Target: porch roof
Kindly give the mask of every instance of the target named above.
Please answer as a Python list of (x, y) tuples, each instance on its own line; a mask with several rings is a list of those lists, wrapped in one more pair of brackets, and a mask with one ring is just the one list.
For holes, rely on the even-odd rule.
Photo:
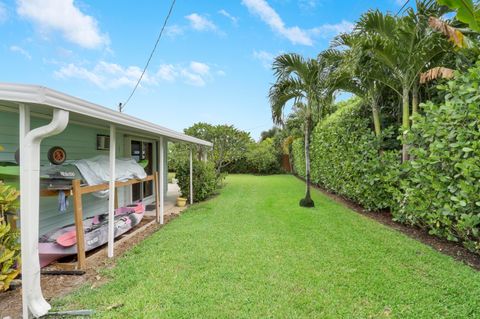
[(214, 145), (211, 142), (199, 139), (155, 124), (87, 101), (42, 86), (22, 84), (4, 83), (0, 83), (0, 103), (6, 106), (17, 106), (14, 104), (23, 103), (32, 106), (32, 112), (44, 113), (46, 109), (51, 108), (63, 109), (72, 113), (80, 115), (79, 120), (85, 117), (97, 120), (99, 122), (116, 124), (120, 127), (133, 131), (139, 131), (149, 135), (157, 135), (166, 137), (172, 140), (196, 144), (210, 147)]

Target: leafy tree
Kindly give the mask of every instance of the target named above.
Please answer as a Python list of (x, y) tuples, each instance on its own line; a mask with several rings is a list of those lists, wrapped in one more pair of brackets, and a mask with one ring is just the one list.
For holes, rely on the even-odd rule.
[(275, 126), (270, 129), (265, 131), (263, 131), (261, 132), (260, 141), (263, 141), (267, 139), (268, 138), (272, 138), (281, 130), (276, 126)]
[[(231, 125), (213, 125), (206, 123), (197, 123), (192, 126), (184, 130), (185, 134), (209, 141), (213, 143), (213, 148), (209, 154), (209, 158), (214, 164), (218, 176), (226, 166), (245, 156), (248, 149), (249, 144), (253, 142), (248, 132), (245, 132), (238, 129)], [(200, 153), (203, 151), (201, 148)]]
[(321, 117), (329, 96), (323, 79), (325, 75), (320, 62), (314, 59), (306, 59), (298, 54), (293, 53), (291, 54), (284, 54), (276, 57), (273, 63), (273, 69), (276, 81), (270, 89), (269, 96), (271, 107), (273, 121), (277, 124), (282, 124), (287, 103), (293, 102), (293, 110), (303, 123), (305, 146), (306, 178), (306, 191), (305, 198), (300, 201), (300, 205), (306, 207), (313, 207), (315, 202), (311, 199), (310, 188), (310, 138), (314, 122)]

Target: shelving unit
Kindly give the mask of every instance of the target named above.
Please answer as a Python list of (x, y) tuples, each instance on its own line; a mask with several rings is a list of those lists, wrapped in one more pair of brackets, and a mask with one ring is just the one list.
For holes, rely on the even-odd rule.
[[(72, 180), (72, 188), (69, 190), (41, 190), (41, 196), (51, 197), (52, 196), (58, 196), (59, 192), (64, 192), (66, 196), (71, 196), (73, 199), (74, 218), (77, 240), (77, 263), (75, 268), (81, 270), (85, 270), (86, 266), (86, 258), (85, 243), (83, 223), (83, 219), (82, 196), (88, 194), (109, 189), (109, 184), (107, 183), (103, 184), (82, 186), (79, 179)], [(115, 183), (115, 189), (149, 181), (154, 181), (154, 189), (156, 201), (155, 207), (156, 219), (158, 222), (159, 218), (159, 197), (158, 193), (159, 183), (159, 176), (158, 172), (154, 172), (154, 174), (150, 175), (143, 179), (131, 179), (127, 181)], [(116, 195), (115, 197), (115, 207), (118, 206)]]

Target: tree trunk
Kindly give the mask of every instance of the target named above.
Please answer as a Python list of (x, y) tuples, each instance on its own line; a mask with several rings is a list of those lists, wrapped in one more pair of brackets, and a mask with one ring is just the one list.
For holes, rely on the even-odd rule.
[(375, 98), (373, 98), (372, 101), (372, 111), (374, 126), (375, 135), (378, 137), (381, 135), (381, 125), (378, 107), (378, 100)]
[(300, 206), (305, 207), (314, 207), (314, 203), (312, 199), (311, 200), (310, 187), (310, 130), (311, 132), (310, 127), (311, 120), (307, 118), (305, 125), (305, 159), (306, 187), (306, 191), (305, 198), (301, 200), (300, 201)]
[(409, 130), (410, 126), (410, 121), (409, 98), (409, 90), (407, 85), (403, 85), (402, 98), (402, 162), (404, 162), (408, 160), (408, 147), (406, 139), (408, 130)]
[[(418, 113), (419, 99), (419, 89), (418, 84), (415, 80), (415, 82), (412, 89), (412, 116), (414, 116)], [(412, 120), (412, 126), (414, 121), (415, 120)]]

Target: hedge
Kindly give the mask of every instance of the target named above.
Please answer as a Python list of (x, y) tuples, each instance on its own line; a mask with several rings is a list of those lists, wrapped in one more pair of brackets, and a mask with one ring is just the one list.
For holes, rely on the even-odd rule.
[(447, 85), (439, 86), (440, 90), (446, 93), (444, 102), (436, 106), (431, 102), (421, 105), (425, 115), (415, 117), (413, 126), (409, 136), (411, 159), (398, 174), (400, 187), (396, 195), (398, 205), (393, 207), (393, 213), (396, 219), (407, 224), (416, 225), (429, 230), (430, 234), (446, 238), (452, 241), (461, 241), (469, 249), (480, 254), (480, 242), (479, 238), (480, 224), (480, 95), (479, 87), (480, 75), (480, 63), (462, 75), (456, 74), (454, 81), (449, 81)]
[[(398, 164), (398, 151), (386, 151), (379, 155), (378, 139), (373, 135), (368, 114), (364, 114), (360, 103), (351, 101), (323, 121), (314, 129), (311, 146), (312, 182), (352, 200), (371, 210), (390, 208), (395, 220), (428, 230), (430, 234), (453, 241), (460, 242), (471, 251), (480, 253), (480, 94), (479, 86), (480, 77), (480, 61), (476, 66), (464, 74), (456, 74), (455, 79), (437, 88), (446, 95), (443, 103), (428, 102), (421, 105), (422, 115), (414, 115), (412, 128), (407, 134), (410, 159), (402, 165)], [(296, 140), (293, 144), (294, 165), (297, 173), (301, 176), (305, 175), (303, 140)]]
[[(316, 126), (312, 134), (311, 149), (311, 175), (312, 183), (320, 185), (327, 189), (352, 200), (371, 210), (379, 210), (389, 207), (392, 203), (392, 197), (389, 191), (390, 186), (389, 171), (398, 165), (398, 152), (394, 151), (380, 152), (380, 145), (370, 126), (370, 118), (359, 100), (352, 100), (341, 104), (338, 110)], [(293, 143), (294, 163), (297, 174), (305, 177), (304, 149), (303, 140), (298, 139)]]

